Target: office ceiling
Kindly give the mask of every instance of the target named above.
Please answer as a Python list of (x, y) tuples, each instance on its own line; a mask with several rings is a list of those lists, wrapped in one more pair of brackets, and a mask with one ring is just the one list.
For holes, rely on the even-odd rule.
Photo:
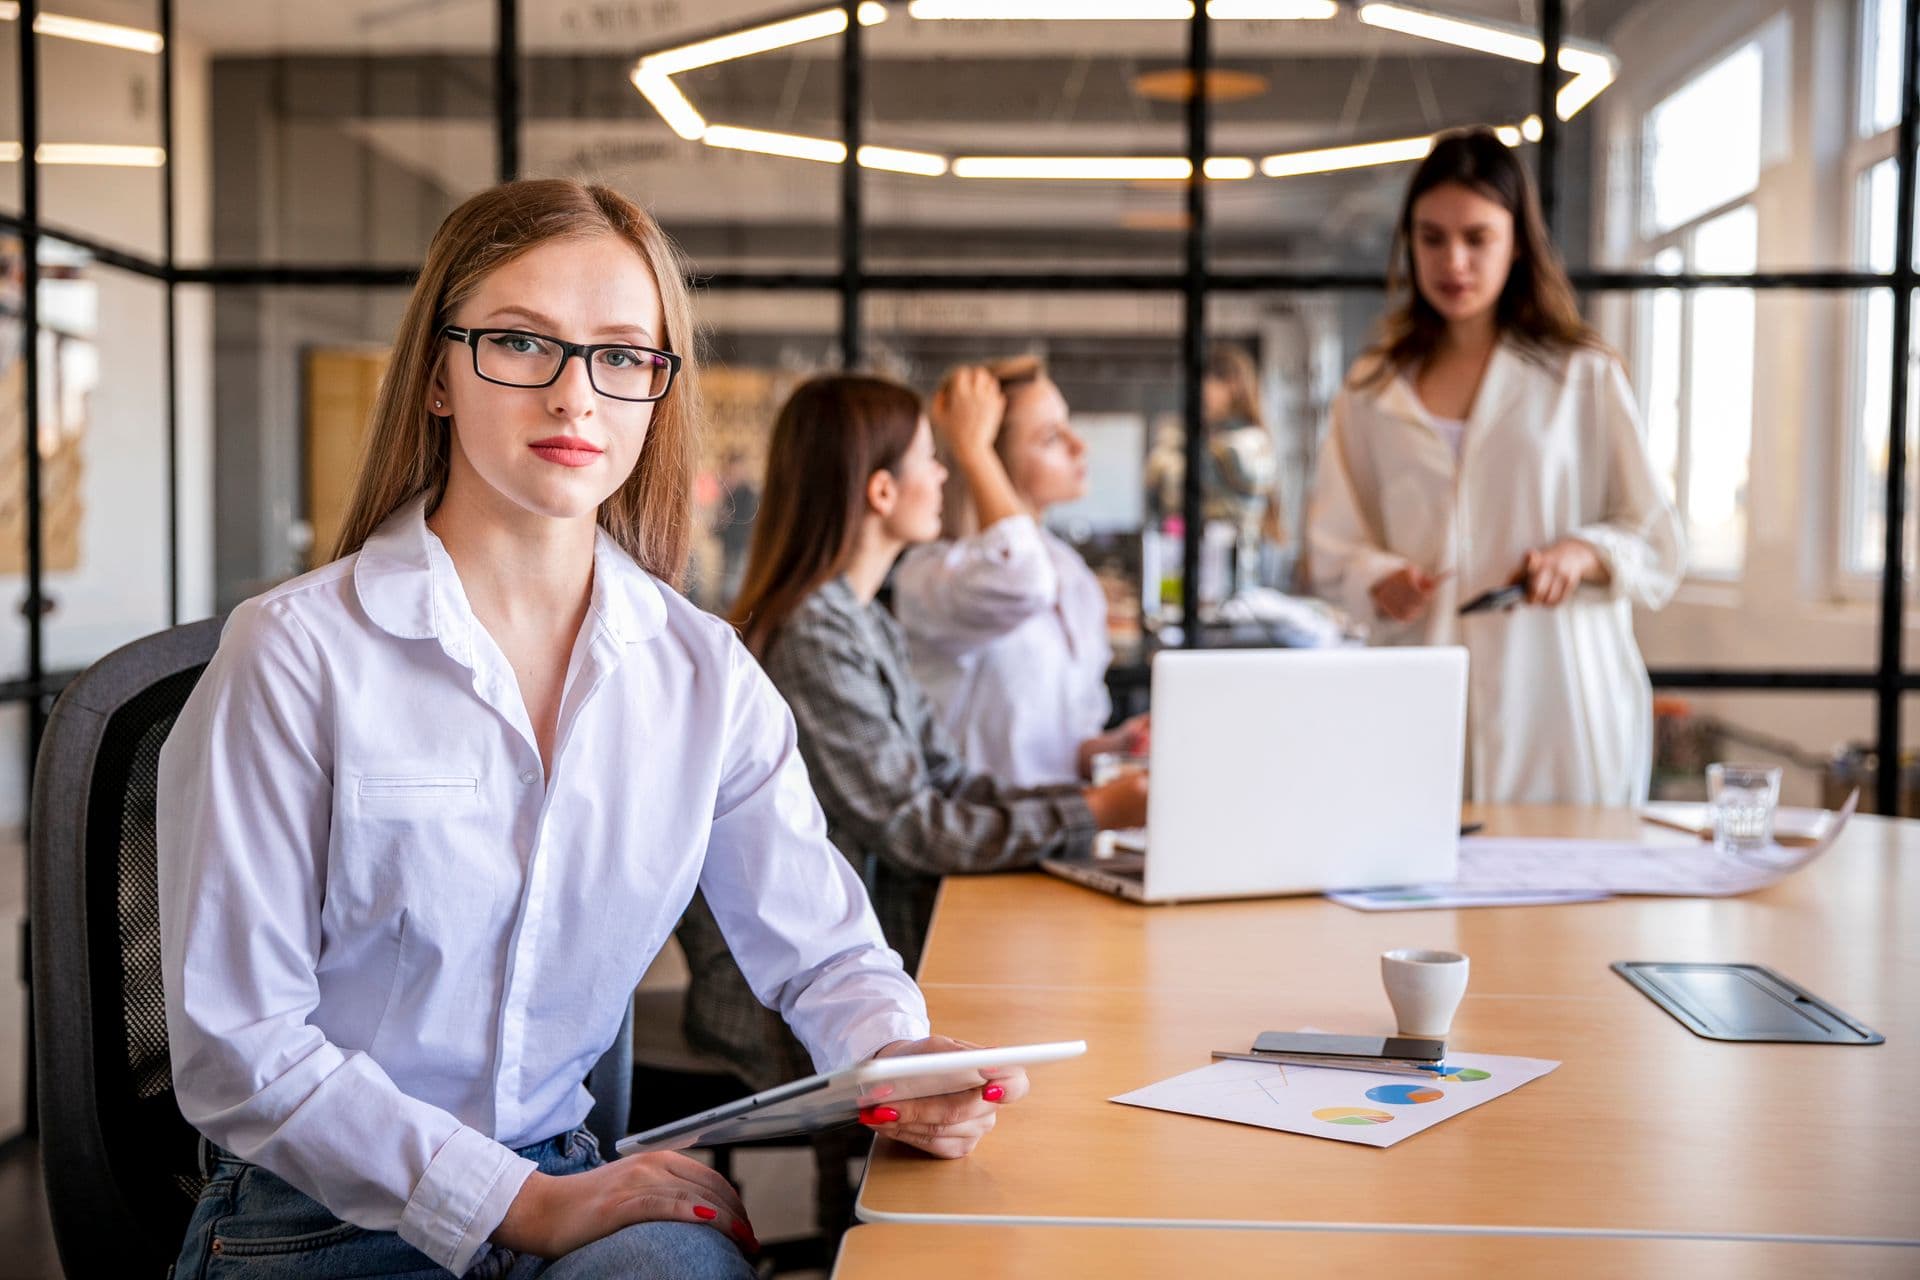
[[(718, 149), (676, 137), (626, 78), (638, 54), (793, 12), (764, 0), (548, 0), (522, 5), (523, 172), (591, 175), (637, 193), (689, 244), (725, 244), (757, 266), (815, 265), (832, 257), (838, 166)], [(1149, 77), (1184, 64), (1186, 32), (1182, 22), (916, 22), (896, 3), (887, 21), (865, 30), (866, 142), (952, 154), (1181, 155), (1185, 146), (1183, 103), (1151, 93)], [(175, 0), (180, 35), (213, 53), (217, 67), (246, 67), (275, 81), (268, 101), (293, 128), (330, 128), (451, 194), (470, 191), (492, 179), (492, 0), (336, 0), (324, 5), (231, 0)], [(1214, 154), (1245, 156), (1423, 134), (1472, 121), (1513, 125), (1533, 111), (1535, 67), (1365, 26), (1347, 10), (1329, 22), (1216, 22), (1216, 63), (1241, 75), (1244, 95), (1215, 103)], [(1177, 263), (1183, 199), (1178, 183), (997, 181), (866, 174), (867, 221), (895, 237), (903, 264), (1084, 256), (1117, 266), (1165, 267)], [(1226, 256), (1346, 266), (1378, 261), (1405, 167), (1211, 184), (1211, 214)], [(838, 39), (832, 38), (681, 74), (677, 81), (710, 121), (824, 138), (839, 134)], [(1579, 0), (1568, 5), (1568, 34), (1600, 42), (1636, 0)], [(1538, 23), (1537, 0), (1444, 0), (1451, 13), (1520, 24)], [(92, 0), (89, 15), (131, 22), (152, 0)]]

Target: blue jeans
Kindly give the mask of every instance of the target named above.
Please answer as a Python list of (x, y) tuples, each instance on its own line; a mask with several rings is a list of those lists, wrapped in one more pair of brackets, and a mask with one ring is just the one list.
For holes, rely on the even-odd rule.
[[(208, 1183), (200, 1195), (173, 1273), (174, 1280), (337, 1280), (365, 1277), (401, 1277), (405, 1280), (444, 1280), (450, 1273), (391, 1232), (368, 1230), (340, 1221), (321, 1204), (266, 1170), (211, 1146)], [(675, 1220), (635, 1224), (551, 1262), (491, 1245), (466, 1274), (466, 1280), (601, 1280), (616, 1277), (644, 1280), (752, 1280), (754, 1273), (735, 1244), (710, 1227)], [(518, 1151), (549, 1175), (581, 1173), (604, 1164), (592, 1133), (582, 1128)]]

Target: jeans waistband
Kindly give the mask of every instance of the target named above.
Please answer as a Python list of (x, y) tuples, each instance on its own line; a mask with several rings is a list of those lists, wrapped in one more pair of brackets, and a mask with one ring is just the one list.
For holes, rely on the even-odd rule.
[[(515, 1149), (517, 1155), (532, 1161), (543, 1168), (567, 1155), (567, 1143), (580, 1128), (556, 1134), (540, 1142)], [(197, 1133), (197, 1161), (202, 1177), (212, 1178), (215, 1164), (223, 1163), (245, 1167), (253, 1163)]]

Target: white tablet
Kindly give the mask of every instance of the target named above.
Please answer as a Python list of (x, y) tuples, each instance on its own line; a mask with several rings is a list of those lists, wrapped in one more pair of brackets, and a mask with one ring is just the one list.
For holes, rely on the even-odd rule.
[(1022, 1067), (1079, 1056), (1087, 1049), (1083, 1040), (936, 1053), (903, 1055), (867, 1060), (839, 1070), (795, 1081), (617, 1141), (616, 1155), (748, 1141), (815, 1132), (855, 1120), (863, 1108), (890, 1102), (962, 1091), (987, 1085), (995, 1068)]

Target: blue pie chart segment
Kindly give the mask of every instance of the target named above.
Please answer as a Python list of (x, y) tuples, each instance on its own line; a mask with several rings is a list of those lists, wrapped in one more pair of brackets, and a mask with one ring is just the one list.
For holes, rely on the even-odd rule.
[(1445, 1095), (1439, 1090), (1427, 1085), (1392, 1084), (1379, 1086), (1368, 1090), (1366, 1094), (1367, 1099), (1374, 1102), (1391, 1105), (1413, 1105), (1429, 1103), (1441, 1100)]

